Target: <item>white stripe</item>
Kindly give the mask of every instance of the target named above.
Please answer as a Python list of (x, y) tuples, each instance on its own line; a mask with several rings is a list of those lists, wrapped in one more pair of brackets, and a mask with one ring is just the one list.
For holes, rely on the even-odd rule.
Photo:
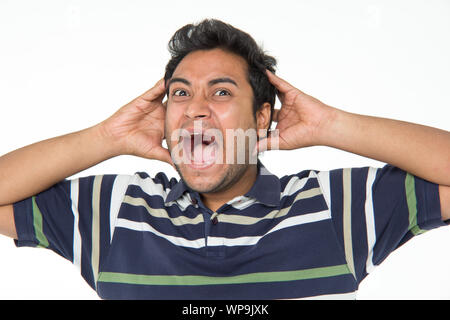
[(193, 240), (189, 240), (179, 237), (172, 236), (164, 234), (158, 231), (152, 227), (147, 223), (143, 222), (137, 222), (121, 218), (116, 219), (116, 227), (120, 227), (129, 229), (137, 231), (145, 231), (150, 232), (158, 236), (163, 238), (172, 243), (178, 246), (188, 247), (193, 248), (201, 248), (205, 246), (205, 242), (204, 238)]
[[(317, 177), (314, 171), (311, 171), (308, 177), (301, 178), (301, 179), (296, 176), (294, 176), (289, 180), (284, 189), (280, 194), (280, 200), (284, 197), (293, 195), (300, 190), (305, 186), (309, 179), (313, 178), (317, 178)], [(239, 210), (244, 210), (252, 205), (258, 201), (256, 199), (250, 198), (243, 196), (239, 196), (226, 203)]]
[(367, 236), (368, 252), (368, 257), (366, 263), (366, 272), (369, 273), (373, 270), (374, 266), (373, 261), (373, 251), (376, 241), (375, 222), (373, 205), (372, 190), (373, 183), (375, 179), (377, 171), (377, 168), (369, 167), (366, 185), (365, 217), (366, 221)]
[(309, 297), (301, 298), (283, 299), (286, 300), (356, 300), (357, 290), (353, 292), (336, 294), (332, 294), (313, 296)]
[(277, 225), (262, 236), (241, 237), (235, 238), (213, 237), (208, 237), (208, 245), (211, 246), (240, 246), (253, 245), (259, 242), (260, 239), (269, 234), (276, 231), (286, 228), (290, 227), (323, 220), (331, 218), (328, 210), (324, 210), (319, 212), (296, 216), (286, 219), (277, 224)]
[(113, 184), (111, 197), (110, 210), (110, 242), (112, 241), (114, 230), (115, 225), (118, 214), (123, 200), (128, 186), (133, 176), (129, 175), (118, 175), (115, 179)]
[[(290, 227), (323, 220), (330, 218), (329, 210), (325, 210), (319, 212), (302, 215), (289, 218), (282, 221), (264, 235), (263, 236), (243, 237), (235, 238), (213, 237), (208, 237), (208, 246), (237, 246), (254, 245), (263, 237), (273, 232)], [(116, 227), (120, 227), (138, 231), (143, 231), (150, 232), (158, 236), (163, 238), (172, 243), (179, 246), (194, 248), (200, 248), (205, 247), (206, 244), (203, 238), (193, 240), (189, 240), (179, 237), (172, 236), (161, 233), (145, 222), (137, 222), (121, 218), (116, 219)]]
[(311, 170), (309, 176), (301, 179), (296, 176), (293, 176), (286, 185), (286, 186), (280, 196), (280, 200), (281, 199), (286, 196), (289, 196), (295, 193), (300, 190), (305, 186), (309, 179), (313, 178), (317, 178), (316, 174), (315, 172)]
[(258, 201), (254, 198), (250, 198), (245, 196), (238, 196), (226, 203), (231, 206), (235, 209), (239, 210), (243, 210), (249, 207), (257, 202)]
[(73, 263), (76, 267), (81, 269), (81, 237), (79, 229), (79, 214), (78, 210), (79, 186), (79, 179), (71, 180), (70, 187), (70, 193), (72, 212), (74, 217), (73, 232)]
[(166, 189), (165, 190), (162, 184), (156, 183), (154, 181), (151, 177), (148, 177), (143, 179), (137, 174), (131, 177), (134, 178), (128, 183), (131, 185), (136, 185), (140, 187), (142, 191), (151, 196), (153, 196), (158, 195), (162, 197), (164, 201), (166, 200), (168, 193), (172, 190), (168, 188)]

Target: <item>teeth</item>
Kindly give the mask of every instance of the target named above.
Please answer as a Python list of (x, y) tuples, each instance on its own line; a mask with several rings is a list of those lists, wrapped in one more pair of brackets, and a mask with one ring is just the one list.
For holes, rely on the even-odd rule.
[(211, 136), (205, 135), (201, 133), (193, 133), (191, 136), (192, 141), (193, 143), (198, 141), (208, 145), (212, 143), (215, 139), (214, 136)]

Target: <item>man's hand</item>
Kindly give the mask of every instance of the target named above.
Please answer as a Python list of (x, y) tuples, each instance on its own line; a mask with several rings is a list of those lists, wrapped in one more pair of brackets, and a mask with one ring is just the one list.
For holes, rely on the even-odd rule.
[[(282, 104), (281, 109), (274, 113), (274, 121), (278, 122), (276, 127), (279, 137), (279, 149), (293, 149), (308, 146), (321, 145), (331, 147), (390, 164), (421, 178), (443, 186), (450, 186), (450, 132), (422, 125), (402, 121), (350, 113), (327, 105), (295, 88), (287, 82), (271, 73), (267, 72), (270, 81), (278, 91), (278, 96)], [(258, 142), (258, 151), (276, 148), (275, 134)]]
[[(258, 151), (263, 151), (277, 148), (283, 150), (290, 150), (320, 144), (320, 138), (321, 128), (327, 125), (332, 116), (333, 108), (310, 96), (304, 93), (276, 75), (269, 71), (266, 72), (270, 82), (274, 85), (277, 90), (277, 95), (282, 105), (280, 109), (274, 109), (273, 121), (278, 123), (275, 130), (278, 130), (278, 135), (273, 135), (258, 142)], [(278, 138), (278, 144), (274, 139)]]
[(121, 108), (109, 118), (100, 124), (104, 133), (117, 147), (117, 154), (129, 154), (150, 159), (154, 159), (166, 162), (173, 165), (172, 159), (168, 150), (161, 145), (164, 138), (165, 105), (162, 103), (165, 93), (164, 79), (160, 79), (154, 87)]

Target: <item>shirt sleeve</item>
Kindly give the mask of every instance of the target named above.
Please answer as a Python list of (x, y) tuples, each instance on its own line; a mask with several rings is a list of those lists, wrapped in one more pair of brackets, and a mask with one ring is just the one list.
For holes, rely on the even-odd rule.
[(40, 247), (50, 249), (70, 261), (79, 268), (82, 276), (92, 288), (96, 289), (96, 281), (100, 266), (107, 256), (111, 241), (116, 215), (125, 192), (130, 176), (114, 175), (98, 175), (69, 180), (63, 180), (50, 188), (36, 195), (13, 204), (15, 222), (18, 238), (15, 242), (16, 246)]
[(330, 171), (318, 172), (319, 181), (323, 190), (324, 195), (329, 205), (336, 234), (350, 270), (359, 284), (374, 267), (384, 261), (389, 254), (412, 238), (434, 228), (447, 225), (442, 221), (438, 185), (422, 179), (391, 165), (388, 164), (381, 168), (370, 167), (337, 169)]

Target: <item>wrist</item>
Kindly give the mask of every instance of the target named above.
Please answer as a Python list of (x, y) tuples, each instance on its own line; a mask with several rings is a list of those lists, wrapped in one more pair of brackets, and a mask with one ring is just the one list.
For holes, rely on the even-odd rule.
[(104, 122), (102, 122), (87, 129), (86, 129), (91, 139), (98, 142), (98, 146), (107, 159), (117, 156), (127, 153), (123, 151), (118, 139), (117, 139), (109, 133), (104, 124)]
[(336, 131), (339, 126), (339, 121), (341, 121), (343, 116), (345, 112), (336, 108), (327, 105), (324, 109), (322, 119), (316, 129), (315, 135), (315, 145), (328, 146), (334, 146), (334, 143), (337, 138), (337, 131)]

